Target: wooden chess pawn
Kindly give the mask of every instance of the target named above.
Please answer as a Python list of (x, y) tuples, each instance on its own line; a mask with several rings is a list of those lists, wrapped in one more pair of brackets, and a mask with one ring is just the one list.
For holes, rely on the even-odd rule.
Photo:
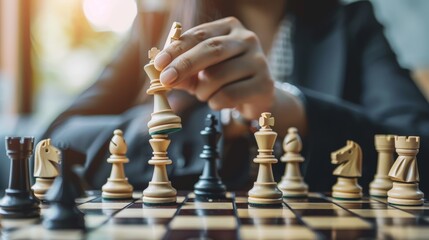
[(257, 179), (252, 189), (248, 193), (248, 201), (250, 205), (256, 206), (281, 206), (283, 193), (278, 189), (277, 184), (274, 180), (272, 169), (272, 165), (278, 162), (272, 153), (273, 153), (273, 148), (277, 135), (271, 128), (274, 124), (274, 119), (271, 115), (271, 113), (262, 113), (259, 122), (261, 128), (255, 135), (258, 147), (258, 153), (259, 153), (253, 161), (259, 164), (259, 169)]
[(416, 156), (419, 150), (420, 144), (420, 138), (416, 136), (404, 137), (406, 136), (397, 136), (395, 139), (395, 146), (398, 157), (389, 172), (389, 176), (393, 183), (392, 189), (388, 191), (388, 203), (399, 205), (422, 205), (424, 202), (424, 194), (419, 188), (419, 175)]
[(362, 152), (360, 146), (356, 143), (349, 140), (346, 146), (336, 151), (331, 153), (331, 163), (339, 166), (334, 170), (333, 175), (338, 176), (337, 183), (333, 186), (332, 191), (332, 197), (340, 199), (346, 199), (353, 200), (362, 198), (362, 187), (358, 183), (357, 178), (361, 176), (362, 168)]
[(35, 196), (40, 200), (45, 200), (46, 193), (51, 187), (53, 182), (59, 173), (58, 165), (60, 164), (61, 154), (58, 148), (57, 148), (51, 144), (51, 139), (46, 139), (39, 142), (36, 146), (35, 151), (34, 166), (34, 170), (35, 184), (31, 187), (33, 191)]
[(124, 163), (128, 163), (129, 159), (126, 157), (127, 147), (125, 140), (123, 137), (123, 132), (118, 129), (114, 131), (114, 135), (110, 142), (109, 149), (111, 156), (107, 160), (107, 162), (112, 164), (111, 176), (107, 179), (107, 183), (102, 186), (102, 197), (105, 199), (128, 199), (132, 198), (133, 188), (129, 183), (124, 171)]
[(285, 138), (283, 142), (283, 148), (285, 153), (281, 159), (281, 161), (286, 163), (285, 173), (281, 181), (278, 185), (278, 187), (283, 193), (283, 197), (307, 197), (308, 193), (308, 185), (304, 182), (298, 165), (304, 161), (303, 157), (300, 153), (302, 149), (302, 143), (301, 139), (298, 134), (298, 130), (293, 127), (288, 129), (288, 133)]
[(149, 205), (169, 205), (176, 204), (176, 198), (177, 192), (172, 186), (170, 181), (169, 181), (166, 169), (166, 165), (173, 163), (167, 156), (167, 149), (171, 141), (167, 137), (167, 135), (152, 135), (152, 139), (149, 141), (151, 146), (153, 150), (153, 157), (149, 160), (149, 164), (154, 165), (154, 170), (152, 179), (149, 183), (148, 187), (143, 191), (143, 200), (144, 204)]
[(370, 188), (369, 192), (371, 196), (380, 197), (387, 197), (387, 192), (392, 188), (393, 184), (388, 175), (388, 173), (392, 165), (394, 160), (393, 156), (395, 149), (395, 135), (375, 135), (375, 147), (378, 153), (377, 171), (373, 181), (369, 184)]

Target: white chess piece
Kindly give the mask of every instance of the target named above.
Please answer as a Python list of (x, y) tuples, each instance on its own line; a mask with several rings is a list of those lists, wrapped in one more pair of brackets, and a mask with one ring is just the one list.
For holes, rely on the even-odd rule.
[(281, 159), (281, 161), (286, 163), (285, 169), (285, 173), (278, 185), (279, 189), (283, 192), (283, 197), (306, 197), (308, 194), (308, 185), (304, 182), (300, 171), (299, 164), (304, 161), (304, 157), (300, 153), (302, 149), (302, 143), (301, 139), (298, 134), (298, 130), (292, 127), (288, 129), (288, 133), (285, 138), (283, 142), (283, 148), (285, 153)]
[(352, 141), (348, 140), (346, 146), (332, 153), (331, 154), (331, 162), (339, 166), (334, 170), (333, 175), (338, 176), (337, 183), (333, 186), (332, 190), (332, 195), (334, 198), (345, 199), (358, 199), (362, 198), (362, 187), (357, 183), (357, 178), (361, 176), (362, 168), (362, 151), (359, 145)]
[(36, 146), (35, 151), (34, 166), (34, 170), (35, 184), (31, 187), (36, 197), (41, 200), (45, 200), (46, 192), (51, 188), (52, 184), (55, 179), (59, 174), (58, 164), (60, 163), (61, 158), (61, 154), (60, 150), (51, 144), (51, 139), (46, 139), (39, 142)]
[(397, 136), (395, 139), (395, 146), (398, 157), (389, 172), (389, 176), (393, 183), (392, 189), (388, 191), (388, 202), (392, 204), (401, 205), (422, 205), (424, 202), (424, 194), (419, 188), (419, 174), (416, 156), (419, 150), (420, 144), (420, 138), (415, 136), (406, 137), (404, 136)]
[(132, 198), (133, 187), (129, 183), (124, 170), (124, 164), (129, 162), (129, 160), (126, 156), (127, 149), (127, 145), (123, 136), (123, 132), (118, 129), (114, 131), (114, 135), (110, 142), (109, 149), (111, 156), (107, 160), (107, 162), (112, 164), (111, 176), (107, 179), (107, 183), (103, 185), (102, 190), (102, 197), (106, 199), (127, 199)]
[(271, 113), (262, 113), (259, 122), (261, 128), (255, 135), (258, 147), (258, 153), (259, 153), (253, 161), (259, 165), (258, 177), (252, 189), (248, 193), (248, 203), (255, 206), (272, 205), (281, 206), (283, 193), (278, 189), (277, 184), (274, 180), (272, 169), (272, 164), (278, 163), (278, 161), (273, 154), (273, 148), (277, 135), (271, 128), (274, 124), (274, 119), (271, 115)]

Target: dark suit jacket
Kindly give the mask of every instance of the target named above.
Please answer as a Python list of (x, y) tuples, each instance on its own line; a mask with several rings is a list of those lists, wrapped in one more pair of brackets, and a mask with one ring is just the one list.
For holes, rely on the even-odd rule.
[[(383, 28), (375, 19), (371, 3), (364, 1), (359, 1), (351, 4), (338, 6), (320, 21), (309, 21), (297, 15), (293, 42), (294, 50), (294, 69), (291, 81), (302, 89), (306, 98), (306, 105), (309, 127), (309, 136), (304, 139), (304, 155), (306, 159), (302, 167), (303, 174), (312, 191), (330, 191), (335, 179), (332, 175), (333, 167), (330, 162), (330, 153), (346, 144), (348, 139), (358, 142), (363, 148), (363, 176), (360, 182), (366, 190), (375, 173), (377, 157), (374, 147), (374, 134), (381, 133), (408, 135), (418, 135), (422, 138), (421, 151), (418, 156), (422, 189), (428, 194), (429, 181), (428, 176), (423, 172), (428, 170), (429, 142), (429, 105), (411, 79), (408, 72), (400, 68), (392, 51), (383, 34)], [(67, 141), (73, 148), (86, 154), (86, 165), (82, 173), (91, 187), (99, 187), (105, 183), (110, 171), (110, 167), (106, 160), (108, 156), (108, 142), (115, 128), (123, 128), (129, 147), (128, 156), (132, 161), (124, 166), (130, 181), (138, 190), (144, 188), (151, 177), (153, 168), (146, 163), (151, 156), (146, 123), (149, 121), (152, 108), (152, 103), (134, 106), (133, 104), (143, 85), (141, 69), (146, 60), (140, 59), (137, 42), (132, 38), (112, 63), (106, 68), (98, 81), (86, 91), (78, 97), (74, 104), (56, 119), (45, 135), (52, 137), (54, 141)], [(182, 131), (171, 135), (172, 143), (169, 149), (169, 155), (174, 164), (168, 168), (169, 175), (175, 187), (191, 189), (201, 171), (203, 162), (198, 157), (201, 150), (201, 140), (198, 132), (203, 128), (204, 117), (210, 111), (205, 104), (196, 102), (192, 107), (179, 113), (185, 126)], [(251, 160), (254, 156), (248, 151), (254, 143), (254, 137), (250, 135), (241, 139), (228, 139), (222, 140), (220, 149), (223, 153), (221, 175), (228, 186), (233, 189), (247, 190), (250, 179)], [(275, 175), (278, 180), (284, 169), (284, 165), (278, 164), (274, 168)], [(182, 95), (184, 93), (173, 93), (172, 97)], [(281, 148), (277, 147), (276, 153), (281, 153)]]

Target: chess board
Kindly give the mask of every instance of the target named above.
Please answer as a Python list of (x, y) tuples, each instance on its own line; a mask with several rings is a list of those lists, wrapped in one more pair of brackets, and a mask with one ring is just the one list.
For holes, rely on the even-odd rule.
[[(228, 193), (226, 199), (217, 201), (198, 201), (193, 193), (179, 193), (176, 206), (148, 207), (143, 204), (141, 198), (141, 193), (134, 193), (135, 200), (115, 201), (105, 201), (101, 199), (99, 192), (88, 192), (88, 197), (78, 199), (78, 206), (85, 215), (87, 231), (51, 231), (44, 229), (40, 222), (10, 221), (2, 220), (2, 239), (156, 239), (358, 239), (420, 239), (429, 237), (429, 202), (423, 206), (411, 207), (389, 206), (384, 199), (372, 198), (365, 198), (359, 201), (345, 201), (335, 200), (326, 195), (318, 193), (313, 193), (306, 199), (285, 199), (282, 208), (260, 208), (248, 207), (246, 193)], [(49, 206), (42, 204), (42, 216)]]

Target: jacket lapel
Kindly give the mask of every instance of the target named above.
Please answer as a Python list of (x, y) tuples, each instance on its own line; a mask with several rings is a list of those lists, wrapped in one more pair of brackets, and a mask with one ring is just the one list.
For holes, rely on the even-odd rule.
[(346, 64), (346, 39), (344, 24), (344, 19), (341, 15), (341, 11), (337, 11), (329, 21), (322, 23), (314, 24), (304, 23), (297, 18), (295, 22), (295, 30), (293, 39), (294, 51), (294, 70), (292, 76), (292, 83), (320, 92), (336, 97), (341, 97), (343, 88)]

